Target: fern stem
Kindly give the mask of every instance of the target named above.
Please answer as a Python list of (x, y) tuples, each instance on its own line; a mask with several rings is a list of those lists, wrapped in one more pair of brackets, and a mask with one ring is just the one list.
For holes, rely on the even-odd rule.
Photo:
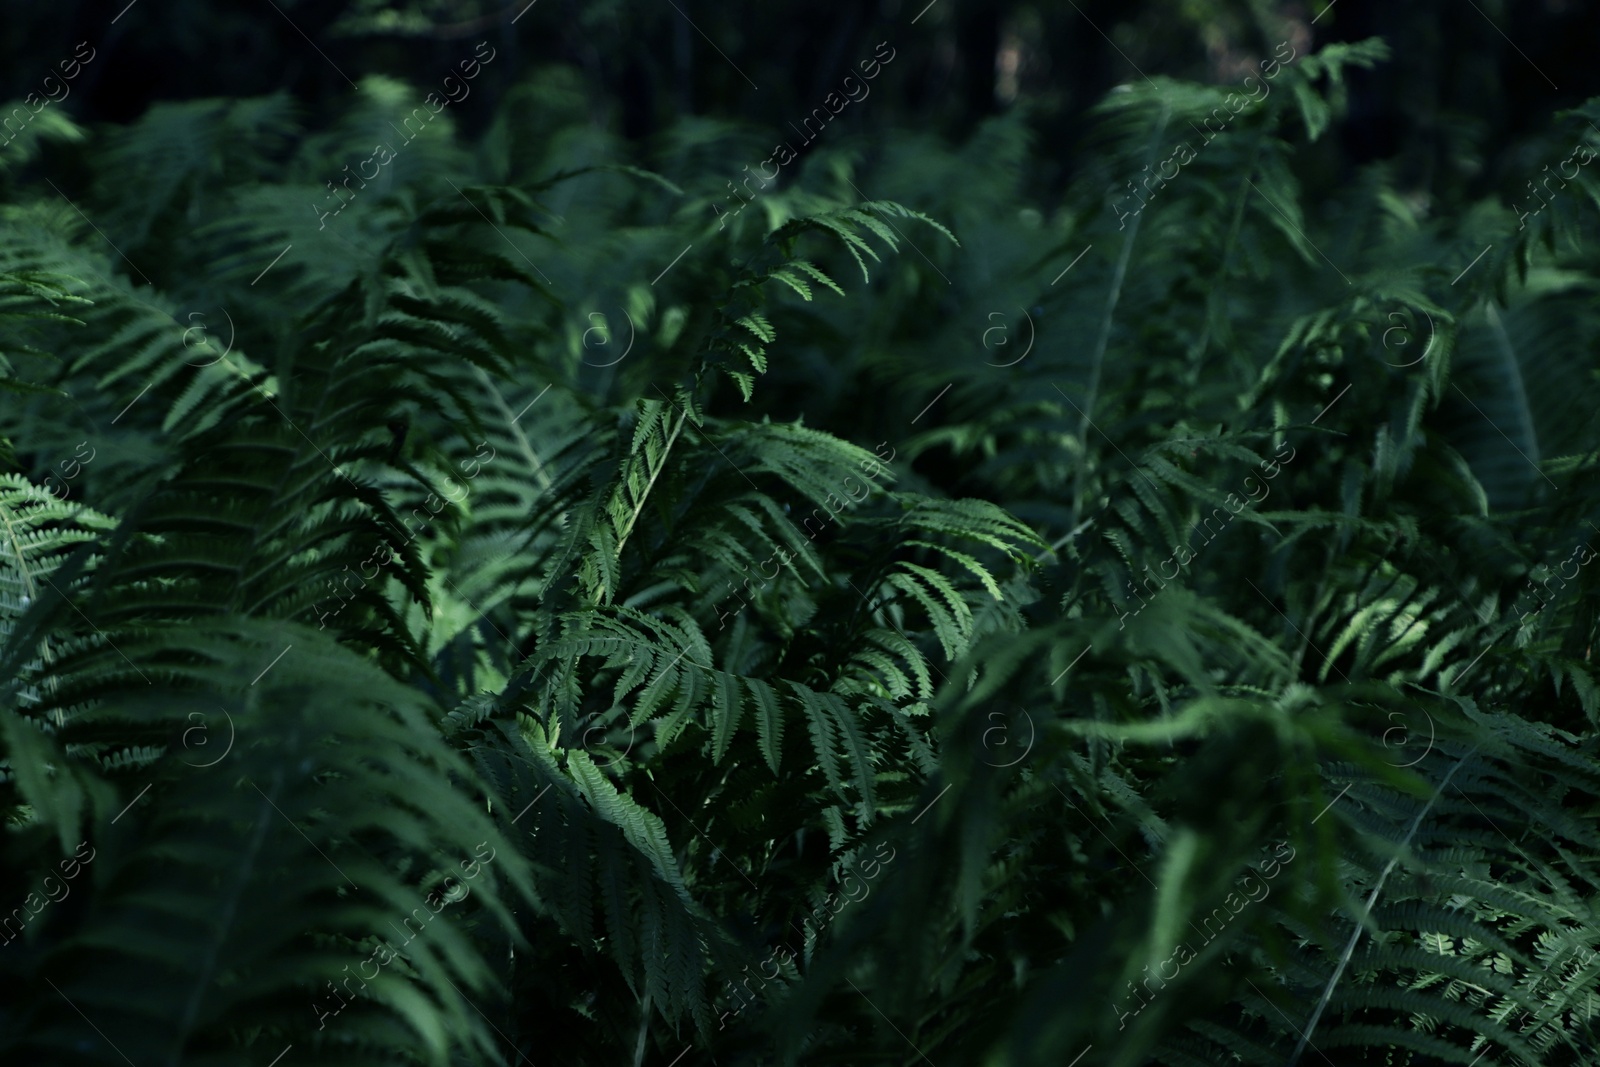
[(678, 420), (667, 440), (659, 461), (649, 479), (623, 530), (620, 532), (615, 552), (616, 557), (620, 559), (622, 550), (646, 504), (654, 485), (667, 466), (667, 460), (687, 418), (687, 410), (680, 407)]
[(1225, 245), (1217, 282), (1208, 292), (1208, 303), (1204, 326), (1199, 340), (1190, 353), (1190, 370), (1192, 374), (1196, 369), (1192, 362), (1197, 358), (1202, 359), (1211, 339), (1212, 327), (1215, 317), (1212, 311), (1222, 304), (1230, 267), (1242, 224), (1251, 178), (1255, 170), (1266, 134), (1262, 131), (1255, 137), (1250, 158), (1243, 173), (1243, 177)]
[[(170, 1067), (179, 1067), (186, 1042), (193, 1027), (203, 999), (216, 968), (219, 953), (233, 924), (239, 902), (261, 850), (270, 820), (272, 799), (263, 792), (263, 801), (251, 840), (242, 860), (238, 875), (218, 918), (217, 934), (208, 945), (178, 1028), (169, 1060)], [(282, 784), (282, 768), (274, 773), (271, 785), (273, 793), (278, 793)]]
[[(0, 505), (0, 518), (4, 521), (7, 540), (27, 597), (30, 603), (37, 601), (40, 594), (27, 567), (22, 539), (18, 533), (10, 510)], [(54, 667), (55, 663), (48, 636), (40, 639), (41, 658), (47, 667)], [(44, 675), (47, 686), (52, 695), (56, 693), (58, 684), (55, 671), (51, 670)], [(58, 728), (64, 726), (64, 709), (58, 707), (54, 712)]]
[(633, 1067), (642, 1067), (645, 1056), (650, 1014), (650, 995), (647, 991), (641, 1003), (639, 1025), (633, 1062)]
[[(1505, 372), (1502, 377), (1515, 410), (1527, 451), (1518, 450), (1539, 475), (1549, 480), (1539, 465), (1540, 450), (1533, 415), (1529, 403), (1521, 365), (1506, 328), (1493, 300), (1487, 300), (1485, 304), (1486, 317), (1501, 357)], [(1495, 424), (1485, 415), (1485, 420)], [(1513, 449), (1518, 447), (1513, 441)]]
[(1413, 821), (1405, 836), (1397, 845), (1397, 853), (1386, 865), (1367, 899), (1363, 912), (1318, 1003), (1285, 1067), (1296, 1067), (1305, 1049), (1309, 1045), (1311, 1036), (1331, 998), (1335, 985), (1352, 959), (1366, 920), (1371, 912), (1387, 878), (1399, 861), (1399, 853), (1406, 848), (1435, 802), (1449, 784), (1454, 775), (1477, 750), (1476, 744), (1451, 769)]
[(543, 489), (549, 490), (552, 482), (544, 467), (510, 409), (500, 391), (483, 367), (472, 366), (495, 402), (535, 475), (539, 480)]
[[(1091, 418), (1096, 402), (1115, 309), (1120, 297), (1132, 251), (1143, 214), (1142, 209), (1134, 218), (1133, 226), (1129, 230), (1119, 254), (1091, 362), (1089, 383), (1085, 395), (1079, 432), (1079, 462), (1073, 506), (1073, 524), (1077, 524), (1080, 519), (1088, 467), (1087, 435), (1091, 426)], [(1164, 103), (1160, 122), (1152, 135), (1146, 157), (1153, 161), (1157, 144), (1165, 130), (1170, 116), (1170, 105)]]

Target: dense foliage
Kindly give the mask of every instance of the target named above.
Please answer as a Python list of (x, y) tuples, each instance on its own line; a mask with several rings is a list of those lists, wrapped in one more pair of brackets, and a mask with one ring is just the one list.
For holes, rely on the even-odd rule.
[(1379, 164), (1309, 195), (1306, 169), (1345, 104), (1346, 76), (1387, 59), (1380, 42), (1281, 51), (1254, 91), (1148, 78), (1114, 90), (1095, 110), (1088, 159), (1058, 201), (1029, 201), (1034, 147), (1019, 115), (991, 118), (955, 146), (928, 134), (827, 138), (787, 160), (763, 130), (702, 119), (675, 124), (641, 150), (591, 125), (577, 78), (556, 67), (515, 80), (481, 134), (457, 131), (449, 82), (495, 68), (497, 50), (464, 38), (447, 82), (364, 77), (338, 114), (309, 116), (283, 96), (158, 104), (130, 125), (90, 130), (45, 109), (2, 151), (0, 387), (1, 808), (0, 1055), (5, 1063), (861, 1064), (1592, 1063), (1600, 1004), (1600, 789), (1591, 524), (1600, 519), (1595, 220), (1600, 101), (1558, 116), (1529, 155), (1539, 205), (1419, 203)]

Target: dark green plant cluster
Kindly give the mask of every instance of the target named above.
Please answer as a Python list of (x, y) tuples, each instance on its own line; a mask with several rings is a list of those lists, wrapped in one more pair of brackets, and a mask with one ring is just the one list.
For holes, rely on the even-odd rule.
[[(732, 165), (771, 153), (767, 131), (686, 120), (637, 152), (588, 124), (575, 80), (558, 68), (523, 77), (470, 139), (432, 91), (373, 75), (337, 114), (305, 115), (283, 96), (161, 104), (127, 127), (82, 130), (58, 113), (6, 147), (0, 227), (0, 754), (0, 1062), (23, 1064), (905, 1064), (1585, 1064), (1600, 1039), (1600, 763), (1592, 522), (1600, 521), (1598, 180), (1580, 168), (1529, 218), (1495, 201), (1421, 205), (1377, 166), (1312, 195), (1306, 168), (1343, 109), (1346, 78), (1389, 54), (1374, 41), (1282, 57), (1262, 95), (1156, 78), (1121, 87), (1095, 110), (1090, 162), (1051, 204), (1026, 199), (1034, 153), (1021, 120), (991, 119), (956, 147), (911, 131), (869, 143), (829, 133), (778, 177), (751, 182)], [(1600, 102), (1558, 117), (1540, 143), (1551, 162), (1600, 143)], [(443, 92), (495, 57), (465, 39)]]

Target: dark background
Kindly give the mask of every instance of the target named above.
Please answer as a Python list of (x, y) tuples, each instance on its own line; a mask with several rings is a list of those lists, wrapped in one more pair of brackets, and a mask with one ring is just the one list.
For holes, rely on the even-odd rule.
[(452, 110), (468, 135), (477, 133), (506, 89), (530, 70), (561, 63), (579, 72), (594, 120), (646, 149), (653, 134), (686, 115), (741, 121), (781, 136), (883, 42), (895, 50), (895, 62), (871, 86), (871, 106), (847, 108), (841, 119), (856, 130), (905, 125), (958, 140), (989, 114), (1022, 107), (1038, 136), (1037, 194), (1047, 195), (1070, 177), (1078, 160), (1085, 111), (1113, 87), (1143, 74), (1231, 84), (1285, 39), (1322, 44), (1382, 36), (1395, 58), (1371, 74), (1357, 72), (1339, 142), (1345, 167), (1389, 159), (1401, 184), (1432, 201), (1499, 192), (1514, 200), (1519, 169), (1505, 151), (1559, 110), (1600, 92), (1600, 7), (1568, 0), (1511, 3), (1482, 0), (1340, 0), (1334, 5), (1207, 0), (1081, 0), (1058, 3), (940, 0), (918, 15), (922, 0), (820, 4), (792, 1), (729, 5), (696, 0), (523, 0), (438, 0), (241, 0), (227, 5), (180, 0), (77, 0), (6, 4), (0, 98), (17, 100), (38, 88), (38, 56), (66, 55), (85, 39), (98, 52), (64, 106), (79, 123), (127, 123), (158, 101), (262, 95), (286, 88), (303, 106), (310, 124), (332, 116), (362, 76), (382, 72), (423, 86), (441, 79), (469, 41), (487, 39), (511, 60), (488, 67), (472, 98)]

